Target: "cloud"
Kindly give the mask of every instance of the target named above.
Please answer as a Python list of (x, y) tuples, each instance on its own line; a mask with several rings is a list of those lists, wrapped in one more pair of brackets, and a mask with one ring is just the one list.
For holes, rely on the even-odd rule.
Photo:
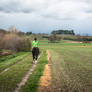
[[(81, 29), (83, 33), (87, 29), (91, 30), (92, 28), (91, 26), (92, 22), (92, 0), (0, 0), (0, 27), (4, 28), (8, 28), (9, 26), (13, 25), (21, 30), (23, 30), (27, 31), (31, 29), (34, 30), (35, 33), (37, 31), (40, 32), (44, 31), (47, 32), (51, 31), (55, 29), (64, 29), (73, 28), (74, 30), (78, 30), (75, 32), (79, 32)], [(88, 24), (89, 22), (90, 24), (90, 25)], [(91, 32), (90, 30), (89, 32)]]
[(91, 17), (92, 11), (92, 5), (91, 7), (92, 1), (90, 0), (0, 0), (0, 10), (1, 12), (10, 13), (21, 13), (19, 12), (27, 13), (31, 13), (36, 12), (34, 13), (45, 17), (59, 19), (64, 19), (66, 20), (69, 19), (67, 20), (71, 19), (69, 20), (74, 19), (84, 19), (89, 17), (90, 15)]
[(88, 11), (90, 10), (89, 4), (85, 2), (81, 2), (75, 1), (76, 2), (72, 1), (64, 0), (66, 1), (59, 2), (54, 5), (53, 4), (49, 7), (48, 8), (44, 13), (42, 11), (42, 14), (46, 15), (52, 17), (50, 16), (55, 17), (61, 19), (68, 19), (66, 18), (71, 19), (80, 19), (87, 18), (89, 15)]
[(45, 7), (46, 2), (43, 0), (25, 0), (27, 1), (23, 0), (0, 0), (0, 10), (4, 12), (8, 12), (6, 11), (11, 12), (24, 12), (25, 14), (25, 11), (31, 12), (32, 11), (37, 11)]

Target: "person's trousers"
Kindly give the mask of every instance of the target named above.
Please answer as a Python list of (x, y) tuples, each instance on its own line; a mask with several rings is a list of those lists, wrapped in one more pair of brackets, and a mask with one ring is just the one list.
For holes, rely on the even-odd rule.
[(37, 47), (33, 47), (32, 52), (33, 60), (37, 60), (38, 58), (39, 52), (39, 48)]

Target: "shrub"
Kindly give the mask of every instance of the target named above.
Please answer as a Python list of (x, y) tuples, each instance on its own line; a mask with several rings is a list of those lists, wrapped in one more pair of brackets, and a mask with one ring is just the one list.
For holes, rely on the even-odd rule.
[(17, 51), (15, 52), (20, 51), (30, 51), (31, 47), (31, 41), (23, 36), (21, 34), (21, 37), (18, 33), (17, 31), (17, 33), (13, 32), (8, 32), (10, 33), (5, 34), (0, 41), (1, 41), (0, 44), (0, 49), (8, 49), (13, 51)]
[(57, 34), (52, 34), (49, 38), (50, 42), (54, 42), (62, 40), (61, 39), (61, 37), (56, 35)]

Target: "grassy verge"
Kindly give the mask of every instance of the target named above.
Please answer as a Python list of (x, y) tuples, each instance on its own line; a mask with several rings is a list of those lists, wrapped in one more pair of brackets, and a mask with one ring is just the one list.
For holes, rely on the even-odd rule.
[(26, 52), (24, 53), (23, 53), (16, 55), (16, 57), (9, 59), (8, 59), (5, 61), (0, 63), (0, 72), (1, 72), (5, 69), (9, 67), (14, 64), (20, 60), (24, 57), (30, 54), (30, 52)]
[(0, 63), (8, 60), (14, 58), (23, 54), (25, 54), (25, 52), (20, 52), (18, 53), (6, 56), (4, 56), (0, 57)]
[(37, 92), (37, 90), (40, 80), (41, 75), (42, 76), (44, 69), (45, 66), (48, 62), (46, 57), (46, 55), (47, 57), (46, 52), (44, 52), (40, 59), (39, 60), (39, 61), (35, 70), (31, 76), (30, 77), (28, 81), (22, 89), (22, 92)]
[(33, 61), (31, 56), (28, 57), (23, 59), (22, 62), (20, 62), (17, 64), (13, 66), (6, 72), (5, 72), (1, 75), (0, 76), (0, 92), (13, 92), (17, 86), (18, 83), (20, 83), (25, 74), (26, 74), (31, 67), (32, 65), (32, 61)]

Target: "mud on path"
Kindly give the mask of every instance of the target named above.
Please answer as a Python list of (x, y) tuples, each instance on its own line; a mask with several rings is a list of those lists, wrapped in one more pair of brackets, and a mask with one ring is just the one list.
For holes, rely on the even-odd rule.
[(48, 54), (47, 58), (48, 60), (48, 64), (46, 64), (43, 74), (43, 75), (40, 79), (40, 83), (38, 88), (38, 92), (53, 92), (52, 88), (51, 79), (51, 74), (50, 63), (49, 65), (50, 61), (50, 54), (49, 50), (47, 50), (47, 54)]

